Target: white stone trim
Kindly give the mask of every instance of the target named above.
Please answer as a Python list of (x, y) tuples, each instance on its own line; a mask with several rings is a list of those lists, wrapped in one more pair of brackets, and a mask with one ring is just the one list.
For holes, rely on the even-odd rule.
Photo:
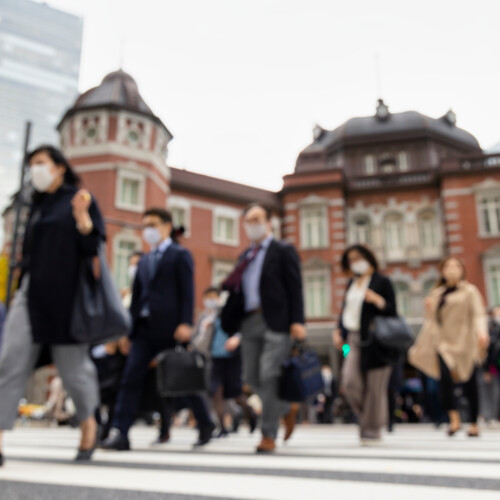
[(444, 189), (441, 193), (444, 198), (459, 196), (465, 196), (473, 194), (473, 192), (471, 188), (454, 188), (452, 189)]
[(107, 143), (87, 146), (70, 146), (65, 149), (66, 156), (73, 158), (87, 158), (104, 155), (115, 155), (152, 164), (162, 174), (169, 180), (171, 176), (170, 171), (166, 163), (163, 159), (153, 152), (134, 148), (119, 144), (115, 142), (105, 142)]

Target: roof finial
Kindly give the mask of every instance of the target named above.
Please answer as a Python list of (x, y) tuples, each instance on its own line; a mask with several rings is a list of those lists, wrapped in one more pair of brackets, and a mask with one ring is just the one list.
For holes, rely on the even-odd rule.
[(378, 102), (376, 110), (376, 116), (379, 121), (383, 121), (389, 118), (390, 113), (389, 111), (389, 107), (384, 103), (383, 99), (378, 99)]

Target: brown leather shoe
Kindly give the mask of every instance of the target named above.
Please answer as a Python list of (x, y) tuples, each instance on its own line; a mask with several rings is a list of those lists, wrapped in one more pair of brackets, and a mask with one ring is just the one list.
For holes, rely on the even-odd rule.
[(289, 413), (284, 417), (285, 430), (284, 441), (288, 441), (292, 435), (295, 427), (297, 417), (300, 407), (298, 403), (291, 404)]
[(257, 454), (258, 453), (271, 453), (275, 451), (276, 446), (275, 442), (276, 441), (271, 438), (267, 437), (264, 436), (261, 441), (261, 442), (256, 449)]

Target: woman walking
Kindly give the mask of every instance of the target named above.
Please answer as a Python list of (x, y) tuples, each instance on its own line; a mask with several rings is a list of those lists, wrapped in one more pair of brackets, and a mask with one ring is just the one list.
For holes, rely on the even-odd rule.
[(453, 436), (461, 427), (461, 420), (455, 395), (456, 384), (463, 384), (463, 392), (469, 403), (469, 413), (470, 421), (469, 436), (476, 438), (479, 434), (477, 423), (479, 407), (477, 369), (489, 344), (489, 337), (487, 325), (487, 317), (482, 298), (477, 288), (465, 280), (465, 267), (457, 257), (447, 257), (440, 265), (441, 276), (438, 285), (425, 300), (426, 316), (423, 327), (414, 346), (409, 350), (409, 362), (428, 376), (441, 381), (441, 396), (444, 409), (448, 412), (449, 422), (448, 435)]
[(340, 350), (346, 341), (350, 348), (342, 369), (341, 388), (347, 401), (358, 418), (361, 442), (366, 446), (380, 442), (382, 428), (388, 424), (388, 384), (391, 372), (391, 366), (398, 361), (400, 353), (383, 347), (370, 337), (370, 325), (376, 316), (397, 316), (394, 290), (390, 280), (378, 272), (378, 265), (375, 255), (364, 245), (353, 245), (346, 250), (342, 258), (342, 267), (345, 273), (351, 276), (346, 292), (339, 327), (333, 334), (334, 345)]
[(105, 236), (104, 224), (97, 205), (88, 192), (77, 188), (79, 179), (61, 152), (52, 146), (43, 146), (33, 151), (28, 157), (32, 182), (35, 192), (24, 239), (22, 261), (22, 276), (19, 289), (7, 316), (0, 361), (0, 463), (3, 462), (1, 437), (3, 430), (12, 429), (17, 413), (18, 403), (22, 396), (27, 380), (35, 365), (43, 346), (49, 347), (65, 388), (75, 403), (81, 430), (81, 440), (76, 460), (89, 460), (95, 447), (97, 426), (94, 416), (98, 403), (98, 387), (95, 367), (89, 357), (88, 345), (76, 344), (69, 335), (74, 301), (82, 259), (95, 256)]

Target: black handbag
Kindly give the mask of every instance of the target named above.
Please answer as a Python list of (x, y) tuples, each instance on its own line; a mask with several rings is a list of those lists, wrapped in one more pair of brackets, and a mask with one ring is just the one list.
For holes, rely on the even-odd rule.
[(207, 363), (204, 355), (197, 351), (190, 351), (178, 345), (175, 349), (166, 350), (159, 355), (156, 371), (157, 371), (157, 384), (159, 394), (163, 397), (168, 397), (199, 394), (207, 390)]
[(324, 390), (324, 381), (321, 372), (321, 365), (317, 355), (314, 351), (300, 344), (296, 344), (292, 349), (291, 355), (285, 361), (282, 366), (279, 395), (282, 400), (290, 402), (303, 402), (311, 398)]
[(97, 277), (94, 272), (93, 262), (94, 258), (86, 258), (82, 261), (73, 310), (70, 332), (71, 338), (78, 343), (96, 344), (129, 335), (131, 328), (131, 319), (130, 314), (123, 306), (120, 295), (113, 281), (107, 262), (105, 251), (105, 245), (101, 243), (98, 249), (97, 261), (99, 269)]
[(415, 340), (415, 336), (406, 322), (402, 317), (375, 316), (371, 326), (371, 336), (380, 346), (397, 350), (403, 353), (407, 351), (413, 344)]

